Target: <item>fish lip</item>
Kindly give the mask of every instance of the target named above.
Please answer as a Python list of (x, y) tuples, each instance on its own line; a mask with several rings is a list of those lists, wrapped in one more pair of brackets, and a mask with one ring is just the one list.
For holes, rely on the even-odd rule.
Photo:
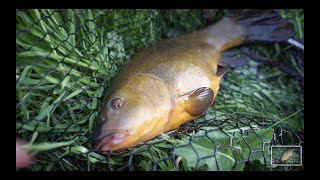
[(126, 135), (126, 136), (129, 135), (129, 131), (127, 130), (121, 130), (115, 129), (113, 130), (108, 130), (108, 134), (107, 132), (106, 134), (101, 136), (98, 138), (97, 139), (93, 138), (91, 143), (94, 150), (96, 150), (101, 151), (101, 147), (106, 143), (112, 139), (114, 134), (117, 133), (122, 133)]

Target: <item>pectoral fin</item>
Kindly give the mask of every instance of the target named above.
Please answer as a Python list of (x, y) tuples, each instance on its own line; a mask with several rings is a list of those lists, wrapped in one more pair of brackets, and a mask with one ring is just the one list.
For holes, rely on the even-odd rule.
[(187, 94), (182, 96), (183, 97), (185, 98), (185, 110), (192, 116), (198, 116), (202, 114), (209, 108), (213, 101), (214, 97), (214, 93), (212, 89), (207, 87), (204, 87), (197, 89)]

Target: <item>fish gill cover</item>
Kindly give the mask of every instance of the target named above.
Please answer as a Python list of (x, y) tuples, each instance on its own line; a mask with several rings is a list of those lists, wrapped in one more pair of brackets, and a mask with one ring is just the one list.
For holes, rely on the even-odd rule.
[[(189, 123), (183, 125), (178, 129), (161, 135), (121, 155), (102, 155), (92, 151), (90, 143), (93, 127), (99, 111), (99, 104), (109, 87), (110, 81), (118, 70), (135, 52), (160, 40), (198, 29), (207, 25), (208, 16), (213, 22), (222, 17), (227, 10), (222, 9), (202, 10), (52, 10), (16, 10), (16, 136), (28, 141), (28, 149), (36, 154), (36, 163), (28, 169), (33, 171), (44, 170), (52, 171), (61, 170), (100, 170), (160, 170), (164, 171), (185, 170), (303, 170), (303, 167), (276, 167), (271, 165), (270, 149), (272, 145), (304, 145), (304, 54), (291, 45), (286, 43), (267, 45), (250, 45), (251, 57), (246, 49), (238, 48), (238, 55), (249, 60), (249, 65), (229, 70), (222, 81), (219, 93), (214, 104), (204, 115)], [(294, 25), (297, 41), (304, 42), (304, 10), (280, 10), (281, 15)], [(258, 62), (260, 56), (275, 61), (271, 63)]]

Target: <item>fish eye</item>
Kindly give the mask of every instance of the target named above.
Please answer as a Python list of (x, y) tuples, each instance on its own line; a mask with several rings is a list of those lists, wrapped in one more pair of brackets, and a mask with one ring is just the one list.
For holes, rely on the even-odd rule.
[(118, 98), (117, 98), (113, 100), (111, 105), (112, 105), (113, 108), (118, 109), (122, 107), (124, 103), (122, 99)]

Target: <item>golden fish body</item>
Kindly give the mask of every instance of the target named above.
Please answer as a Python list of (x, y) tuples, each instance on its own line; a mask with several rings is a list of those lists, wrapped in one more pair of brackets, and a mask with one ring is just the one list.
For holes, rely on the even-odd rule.
[(151, 46), (134, 55), (132, 59), (120, 69), (116, 76), (111, 83), (109, 92), (105, 97), (101, 106), (101, 110), (98, 122), (93, 134), (92, 144), (95, 149), (104, 150), (115, 150), (123, 148), (128, 148), (135, 144), (149, 140), (159, 135), (164, 132), (175, 129), (181, 125), (198, 117), (204, 113), (212, 104), (218, 92), (221, 78), (225, 72), (227, 68), (218, 66), (220, 60), (221, 52), (232, 47), (242, 44), (248, 34), (243, 26), (239, 25), (232, 17), (225, 17), (217, 23), (204, 29), (177, 37), (165, 40)]

